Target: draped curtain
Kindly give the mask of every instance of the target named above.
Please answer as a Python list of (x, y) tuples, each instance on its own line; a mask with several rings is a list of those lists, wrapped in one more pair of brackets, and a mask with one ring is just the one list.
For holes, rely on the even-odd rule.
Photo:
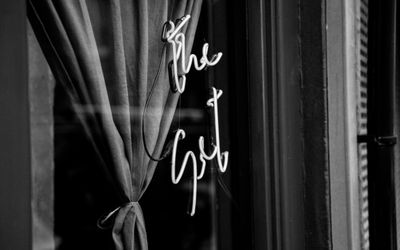
[(138, 202), (151, 181), (157, 162), (150, 160), (145, 151), (142, 136), (142, 115), (147, 98), (154, 81), (154, 87), (145, 118), (145, 142), (152, 156), (159, 157), (163, 148), (173, 117), (179, 95), (171, 92), (168, 77), (168, 64), (172, 59), (172, 49), (161, 41), (162, 25), (168, 20), (175, 20), (187, 14), (191, 15), (190, 21), (183, 30), (186, 37), (186, 55), (191, 50), (201, 7), (200, 0), (46, 0), (28, 0), (28, 17), (47, 60), (58, 82), (64, 86), (72, 100), (74, 108), (82, 123), (109, 175), (121, 200), (121, 206), (115, 210), (112, 236), (117, 250), (147, 249), (147, 239), (143, 215)]

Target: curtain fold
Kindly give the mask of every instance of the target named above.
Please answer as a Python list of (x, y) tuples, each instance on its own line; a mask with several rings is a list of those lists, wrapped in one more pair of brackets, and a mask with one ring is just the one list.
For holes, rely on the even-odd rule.
[(190, 53), (202, 4), (200, 0), (151, 0), (28, 0), (28, 18), (49, 64), (58, 82), (64, 86), (71, 98), (74, 108), (105, 167), (121, 200), (121, 207), (116, 210), (112, 234), (116, 249), (120, 250), (147, 249), (147, 239), (143, 214), (138, 202), (151, 181), (157, 162), (150, 160), (145, 151), (142, 138), (142, 115), (146, 101), (157, 72), (159, 73), (149, 104), (145, 121), (145, 139), (152, 156), (159, 157), (163, 148), (173, 117), (179, 95), (171, 92), (168, 80), (168, 64), (172, 59), (172, 49), (161, 41), (162, 25), (168, 20), (175, 20), (187, 14), (191, 14), (191, 20), (183, 30), (186, 37), (186, 54)]

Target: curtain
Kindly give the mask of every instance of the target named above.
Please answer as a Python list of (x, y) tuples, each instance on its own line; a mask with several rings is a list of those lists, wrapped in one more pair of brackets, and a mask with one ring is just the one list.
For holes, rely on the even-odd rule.
[[(202, 2), (198, 0), (86, 0), (28, 0), (28, 17), (36, 36), (57, 81), (64, 86), (72, 100), (74, 108), (105, 167), (121, 200), (121, 206), (115, 209), (112, 236), (117, 250), (138, 250), (147, 249), (147, 240), (143, 214), (138, 202), (151, 181), (157, 163), (149, 158), (144, 149), (141, 125), (143, 116), (146, 124), (144, 135), (147, 147), (154, 158), (160, 157), (173, 117), (179, 96), (171, 91), (168, 78), (168, 64), (172, 59), (172, 49), (161, 41), (162, 25), (168, 20), (175, 20), (187, 14), (191, 15), (190, 21), (183, 30), (186, 37), (186, 55), (191, 51)], [(147, 98), (153, 85), (152, 98), (148, 101), (147, 115), (142, 116)]]

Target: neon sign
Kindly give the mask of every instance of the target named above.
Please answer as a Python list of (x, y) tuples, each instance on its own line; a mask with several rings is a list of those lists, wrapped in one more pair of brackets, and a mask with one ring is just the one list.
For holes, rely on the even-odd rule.
[[(171, 173), (171, 179), (174, 184), (178, 184), (180, 181), (186, 168), (189, 159), (192, 163), (193, 187), (192, 200), (190, 214), (192, 217), (195, 213), (197, 198), (197, 182), (204, 176), (206, 165), (206, 161), (210, 161), (216, 157), (219, 171), (223, 173), (227, 168), (229, 155), (229, 151), (221, 152), (220, 143), (219, 127), (218, 100), (222, 95), (224, 91), (212, 87), (212, 96), (207, 102), (207, 106), (212, 107), (214, 112), (214, 130), (216, 144), (212, 145), (213, 149), (210, 155), (206, 154), (204, 148), (204, 137), (200, 136), (198, 143), (200, 152), (199, 159), (201, 163), (200, 172), (198, 168), (196, 154), (192, 151), (187, 151), (182, 162), (178, 172), (176, 166), (176, 157), (179, 141), (184, 139), (186, 135), (185, 131), (179, 128), (175, 135), (172, 152)], [(186, 62), (186, 54), (185, 35), (180, 31), (189, 20), (191, 15), (186, 15), (180, 19), (177, 25), (170, 20), (168, 23), (170, 27), (167, 31), (164, 25), (163, 34), (163, 40), (171, 44), (173, 53), (172, 68), (172, 72), (173, 90), (177, 91), (181, 94), (185, 91), (186, 83), (186, 76), (193, 64), (195, 69), (199, 71), (211, 66), (217, 65), (223, 54), (220, 52), (212, 56), (210, 61), (208, 58), (208, 43), (204, 43), (202, 50), (202, 56), (199, 61), (195, 55), (190, 54)]]
[[(175, 27), (175, 23), (169, 20), (170, 29), (166, 31), (166, 41), (172, 45), (173, 55), (173, 77), (174, 85), (177, 91), (182, 94), (184, 92), (186, 84), (186, 78), (185, 74), (187, 74), (192, 66), (193, 65), (198, 72), (209, 66), (213, 66), (217, 64), (220, 60), (223, 54), (220, 52), (212, 56), (211, 60), (208, 59), (208, 50), (209, 46), (208, 43), (204, 43), (202, 50), (202, 56), (199, 61), (196, 56), (192, 54), (189, 55), (188, 61), (186, 61), (186, 52), (185, 35), (181, 32), (179, 32), (190, 19), (190, 15), (187, 15), (179, 19), (179, 25)], [(179, 61), (181, 62), (180, 71), (178, 71), (178, 67)], [(182, 72), (181, 76), (178, 74)]]

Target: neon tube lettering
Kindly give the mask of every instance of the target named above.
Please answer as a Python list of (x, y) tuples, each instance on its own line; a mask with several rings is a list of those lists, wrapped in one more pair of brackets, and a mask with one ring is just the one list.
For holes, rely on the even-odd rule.
[(218, 103), (218, 99), (222, 96), (223, 92), (222, 90), (218, 90), (212, 86), (213, 95), (214, 96), (207, 101), (207, 106), (213, 107), (214, 113), (214, 121), (215, 135), (216, 145), (212, 145), (214, 146), (213, 152), (210, 156), (205, 153), (204, 148), (204, 139), (202, 136), (199, 138), (200, 160), (202, 162), (202, 166), (205, 165), (205, 160), (212, 160), (216, 155), (219, 169), (222, 173), (226, 171), (227, 166), (228, 162), (229, 152), (227, 151), (221, 153), (220, 145), (219, 124)]
[[(169, 21), (170, 29), (166, 31), (167, 41), (172, 45), (173, 55), (173, 75), (174, 85), (179, 93), (183, 93), (185, 89), (186, 83), (186, 75), (190, 70), (193, 64), (194, 68), (199, 71), (207, 67), (216, 65), (220, 60), (222, 56), (221, 52), (213, 55), (209, 61), (208, 56), (208, 52), (209, 44), (207, 43), (204, 44), (202, 50), (202, 56), (200, 60), (198, 60), (196, 55), (190, 54), (187, 62), (186, 59), (186, 52), (185, 35), (181, 32), (179, 32), (183, 27), (190, 19), (190, 15), (185, 15), (181, 20), (181, 21), (176, 28), (174, 22)], [(178, 65), (179, 61), (181, 62), (180, 69), (182, 71), (178, 71)], [(178, 72), (182, 72), (181, 76)], [(181, 84), (180, 81), (180, 77), (181, 79)]]
[(188, 161), (190, 156), (191, 160), (192, 158), (193, 178), (193, 184), (192, 205), (190, 214), (192, 217), (195, 213), (195, 211), (197, 196), (197, 182), (198, 178), (197, 173), (197, 163), (195, 155), (192, 151), (188, 151), (185, 155), (184, 159), (182, 163), (177, 177), (176, 174), (176, 154), (178, 143), (178, 141), (184, 139), (186, 135), (185, 134), (184, 130), (180, 129), (179, 128), (175, 135), (174, 144), (172, 154), (171, 173), (171, 177), (172, 181), (174, 184), (178, 184), (182, 177)]
[(213, 147), (212, 153), (209, 155), (206, 154), (204, 148), (204, 137), (202, 136), (199, 137), (199, 147), (200, 153), (199, 158), (202, 164), (201, 165), (200, 173), (198, 173), (196, 156), (193, 151), (187, 151), (185, 155), (178, 174), (176, 174), (176, 156), (179, 140), (183, 140), (186, 135), (184, 130), (178, 129), (175, 135), (172, 154), (171, 171), (171, 179), (174, 184), (178, 184), (180, 181), (186, 168), (189, 158), (192, 160), (193, 176), (193, 187), (192, 202), (190, 214), (192, 217), (195, 213), (197, 198), (197, 181), (204, 177), (205, 170), (206, 164), (206, 160), (210, 161), (216, 157), (217, 157), (218, 168), (220, 172), (225, 172), (227, 168), (229, 153), (228, 151), (221, 153), (220, 146), (219, 124), (218, 107), (218, 100), (222, 95), (222, 90), (218, 90), (213, 87), (212, 89), (213, 93), (213, 97), (207, 101), (207, 106), (213, 107), (214, 115), (216, 145), (212, 145)]

